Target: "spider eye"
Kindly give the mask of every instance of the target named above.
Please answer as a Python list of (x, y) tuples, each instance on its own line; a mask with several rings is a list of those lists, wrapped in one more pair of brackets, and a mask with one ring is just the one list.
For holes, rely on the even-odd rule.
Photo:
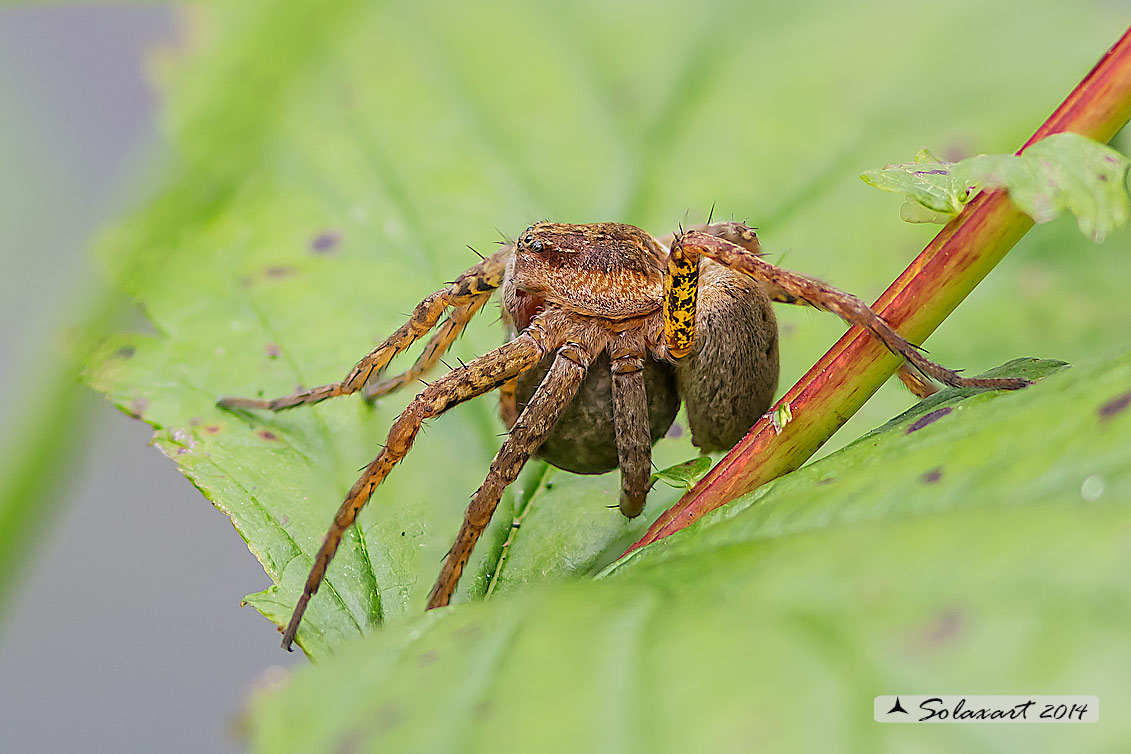
[(523, 239), (526, 244), (530, 244), (534, 241), (534, 237), (532, 235), (528, 235)]
[(531, 249), (536, 252), (541, 252), (543, 249), (543, 243), (539, 240), (535, 240), (530, 246)]

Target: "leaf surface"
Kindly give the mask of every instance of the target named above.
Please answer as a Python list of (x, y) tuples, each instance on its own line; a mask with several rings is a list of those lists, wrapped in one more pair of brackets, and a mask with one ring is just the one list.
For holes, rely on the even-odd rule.
[(1106, 751), (1127, 736), (1123, 720), (1086, 726), (941, 726), (926, 736), (914, 726), (878, 725), (871, 720), (871, 698), (892, 693), (1066, 693), (1072, 689), (1098, 695), (1106, 709), (1128, 698), (1121, 669), (1131, 658), (1124, 636), (1131, 627), (1131, 589), (1125, 576), (1131, 558), (1131, 354), (1080, 368), (1024, 359), (1003, 372), (1047, 377), (1018, 393), (944, 394), (928, 410), (902, 417), (849, 447), (769, 485), (630, 558), (598, 582), (555, 585), (474, 606), (433, 612), (358, 642), (316, 670), (300, 670), (283, 689), (256, 702), (252, 718), (256, 750), (273, 754), (350, 745), (361, 750), (466, 751), (860, 751), (1047, 750)]

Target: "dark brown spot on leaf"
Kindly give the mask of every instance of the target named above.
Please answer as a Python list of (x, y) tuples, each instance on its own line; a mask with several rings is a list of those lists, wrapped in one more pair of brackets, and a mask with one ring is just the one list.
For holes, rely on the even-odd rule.
[(221, 427), (218, 425), (209, 425), (204, 428), (205, 433), (213, 435), (218, 433), (221, 431)]
[(270, 441), (276, 441), (278, 440), (277, 436), (273, 433), (267, 430), (261, 430), (257, 432), (258, 436), (265, 440)]
[(335, 231), (326, 231), (314, 237), (310, 242), (310, 247), (313, 252), (318, 253), (328, 253), (334, 251), (339, 245), (341, 241), (341, 234)]
[(920, 481), (926, 484), (933, 484), (939, 482), (943, 475), (943, 471), (941, 467), (936, 467), (920, 475)]
[(124, 346), (116, 350), (115, 355), (118, 357), (126, 359), (131, 358), (135, 355), (136, 351), (135, 347), (131, 346)]
[(930, 412), (916, 420), (906, 429), (905, 434), (909, 434), (923, 428), (949, 414), (954, 410), (950, 407), (945, 407)]
[(818, 480), (818, 485), (827, 485), (832, 483), (836, 481), (836, 477), (826, 477)]
[(278, 357), (281, 353), (281, 348), (276, 344), (272, 343), (265, 346), (265, 352), (267, 353), (268, 357), (273, 359)]
[(1097, 414), (1102, 419), (1108, 419), (1126, 410), (1131, 404), (1131, 390), (1107, 401), (1097, 408)]

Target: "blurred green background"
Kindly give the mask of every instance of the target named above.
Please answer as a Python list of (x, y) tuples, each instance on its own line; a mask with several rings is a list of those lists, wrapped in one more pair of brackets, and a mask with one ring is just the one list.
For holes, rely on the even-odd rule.
[[(721, 2), (712, 4), (580, 3), (561, 8), (527, 4), (308, 5), (196, 8), (152, 23), (178, 43), (147, 66), (160, 94), (161, 131), (170, 146), (151, 174), (156, 197), (100, 243), (103, 271), (143, 306), (156, 334), (118, 336), (96, 357), (90, 380), (158, 428), (157, 442), (209, 496), (231, 509), (271, 574), (292, 591), (306, 569), (291, 551), (251, 527), (250, 488), (287, 515), (299, 551), (316, 541), (342, 487), (368, 458), (399, 404), (392, 400), (373, 416), (351, 403), (270, 421), (288, 449), (259, 445), (241, 421), (209, 413), (213, 397), (333, 380), (420, 298), (473, 260), (463, 244), (490, 249), (498, 228), (511, 233), (542, 216), (568, 221), (623, 220), (661, 234), (715, 210), (756, 224), (771, 258), (873, 300), (936, 231), (898, 222), (899, 200), (866, 188), (859, 171), (911, 157), (923, 145), (948, 158), (1016, 149), (1122, 31), (1126, 15), (1109, 2), (1019, 8), (1013, 3), (954, 3), (943, 11), (889, 2), (847, 7), (818, 1), (771, 8)], [(1097, 248), (1079, 236), (1071, 219), (1036, 228), (926, 345), (939, 361), (974, 373), (1018, 355), (1094, 361), (1124, 348), (1131, 320), (1129, 240), (1126, 229)], [(497, 426), (489, 401), (436, 423), (389, 485), (389, 504), (367, 518), (368, 553), (391, 553), (363, 574), (351, 612), (371, 619), (413, 614), (448, 540), (464, 495), (482, 479)], [(782, 388), (788, 387), (844, 330), (828, 315), (782, 308)], [(617, 520), (579, 525), (573, 510), (553, 523), (579, 541), (598, 528), (603, 543), (551, 540), (553, 547), (584, 551), (589, 565), (633, 531)], [(834, 439), (833, 448), (882, 423), (912, 403), (901, 386), (887, 385)], [(601, 499), (616, 482), (554, 475), (555, 495)], [(498, 327), (485, 320), (456, 349), (464, 359), (499, 342)], [(50, 130), (21, 122), (48, 156), (59, 157)], [(687, 458), (686, 439), (658, 447), (657, 458), (673, 462)], [(156, 590), (174, 606), (201, 586), (190, 578), (181, 588)], [(36, 319), (59, 304), (31, 300), (12, 317)], [(153, 530), (135, 526), (126, 536), (98, 547), (116, 551)], [(288, 601), (269, 592), (257, 604), (269, 614), (285, 612)], [(33, 210), (19, 211), (11, 227), (35, 229)], [(182, 609), (182, 626), (209, 624), (196, 610)], [(6, 130), (1, 148), (21, 152), (17, 130)], [(319, 236), (337, 240), (330, 254), (311, 253)], [(239, 460), (216, 474), (207, 453)], [(35, 103), (43, 87), (12, 74)], [(41, 222), (55, 227), (56, 206), (45, 201)], [(269, 625), (262, 622), (259, 646), (275, 644)], [(57, 262), (37, 267), (45, 277), (67, 267)], [(13, 346), (21, 361), (33, 362), (27, 344)], [(68, 185), (65, 168), (43, 186)], [(82, 129), (55, 138), (82, 143)], [(130, 363), (110, 357), (128, 346)], [(427, 471), (445, 462), (443, 480)], [(67, 122), (46, 108), (41, 119)], [(364, 602), (375, 584), (382, 599)]]

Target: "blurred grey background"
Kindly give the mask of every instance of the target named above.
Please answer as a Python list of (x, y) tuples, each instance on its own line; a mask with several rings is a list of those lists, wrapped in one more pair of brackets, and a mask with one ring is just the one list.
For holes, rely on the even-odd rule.
[[(75, 418), (84, 443), (72, 466), (41, 470), (66, 477), (63, 500), (47, 512), (14, 593), (0, 616), (0, 752), (221, 752), (242, 750), (235, 731), (242, 702), (255, 679), (300, 659), (279, 649), (275, 628), (239, 600), (270, 582), (218, 512), (148, 443), (150, 428), (123, 415), (90, 391)], [(144, 201), (145, 167), (161, 161), (163, 148), (156, 124), (160, 104), (145, 77), (145, 60), (154, 49), (178, 44), (178, 13), (169, 7), (72, 6), (0, 8), (0, 264), (0, 425), (7, 436), (57, 353), (61, 328), (81, 317), (95, 268), (88, 252), (93, 235), (131, 206)]]

